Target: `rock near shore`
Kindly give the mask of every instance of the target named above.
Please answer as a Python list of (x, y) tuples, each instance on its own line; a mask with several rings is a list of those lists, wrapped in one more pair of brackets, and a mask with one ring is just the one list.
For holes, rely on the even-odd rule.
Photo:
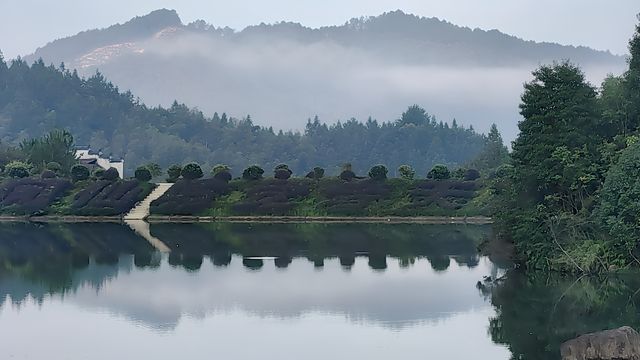
[(561, 345), (561, 354), (563, 360), (640, 360), (640, 334), (630, 327), (625, 326), (617, 329), (609, 330), (583, 335), (575, 339), (567, 341)]

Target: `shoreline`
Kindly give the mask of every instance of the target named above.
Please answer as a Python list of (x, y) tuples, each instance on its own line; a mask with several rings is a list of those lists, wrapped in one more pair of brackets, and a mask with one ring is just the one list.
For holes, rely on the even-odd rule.
[[(152, 215), (143, 220), (151, 224), (158, 223), (270, 223), (278, 224), (287, 223), (376, 223), (399, 224), (456, 224), (485, 225), (494, 223), (491, 218), (482, 216), (458, 217), (436, 216), (404, 217), (389, 216), (383, 217), (348, 217), (326, 216), (321, 217), (291, 216), (227, 216), (223, 217), (203, 216), (166, 216)], [(53, 215), (49, 216), (0, 216), (0, 223), (5, 222), (59, 223), (125, 223), (123, 216), (76, 216), (68, 215), (60, 216)]]

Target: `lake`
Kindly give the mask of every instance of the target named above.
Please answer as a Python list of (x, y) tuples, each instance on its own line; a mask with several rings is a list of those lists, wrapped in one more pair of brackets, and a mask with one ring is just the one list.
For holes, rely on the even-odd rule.
[(557, 359), (559, 343), (579, 333), (638, 322), (638, 308), (635, 303), (640, 284), (636, 277), (595, 279), (524, 275), (511, 272), (498, 284), (483, 283), (484, 277), (501, 277), (509, 266), (478, 255), (476, 246), (491, 234), (491, 227), (474, 225), (254, 224), (156, 224), (134, 231), (127, 225), (109, 224), (40, 225), (17, 223), (0, 225), (0, 354), (3, 359), (116, 359), (120, 358), (189, 359), (219, 358), (338, 359), (345, 358), (388, 359), (401, 357), (443, 359)]

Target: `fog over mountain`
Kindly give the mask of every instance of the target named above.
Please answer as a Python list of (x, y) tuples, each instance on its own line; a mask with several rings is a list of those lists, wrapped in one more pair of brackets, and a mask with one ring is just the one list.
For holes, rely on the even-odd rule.
[(523, 83), (530, 78), (530, 72), (540, 64), (567, 59), (580, 64), (593, 84), (598, 85), (607, 73), (621, 73), (625, 66), (625, 58), (587, 48), (526, 41), (499, 32), (465, 28), (434, 18), (422, 18), (397, 11), (370, 18), (353, 19), (343, 25), (312, 29), (296, 23), (261, 24), (236, 31), (197, 21), (185, 26), (175, 11), (162, 9), (106, 29), (86, 31), (71, 37), (51, 42), (26, 58), (29, 62), (42, 57), (46, 63), (65, 63), (67, 68), (76, 68), (81, 75), (92, 75), (97, 69), (122, 89), (129, 89), (147, 105), (169, 105), (176, 99), (207, 113), (226, 112), (239, 117), (250, 114), (256, 124), (285, 129), (302, 129), (308, 118), (318, 114), (322, 121), (330, 123), (354, 117), (362, 121), (370, 116), (382, 121), (398, 118), (398, 111), (413, 103), (420, 104), (442, 121), (451, 121), (454, 117), (461, 123), (485, 131), (495, 121), (509, 141), (517, 134), (518, 105)]

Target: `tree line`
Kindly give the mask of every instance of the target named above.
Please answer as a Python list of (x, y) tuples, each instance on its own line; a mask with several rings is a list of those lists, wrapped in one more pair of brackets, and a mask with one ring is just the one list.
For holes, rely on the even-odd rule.
[(472, 128), (461, 126), (454, 120), (450, 123), (440, 121), (418, 106), (411, 106), (395, 120), (380, 122), (371, 118), (363, 122), (353, 119), (329, 125), (317, 118), (309, 119), (303, 132), (281, 131), (255, 125), (250, 116), (235, 118), (224, 113), (206, 117), (202, 112), (175, 102), (169, 108), (145, 106), (131, 92), (122, 92), (99, 73), (86, 79), (62, 65), (56, 67), (39, 60), (30, 65), (20, 59), (6, 62), (0, 58), (0, 141), (14, 146), (23, 140), (43, 136), (52, 129), (63, 129), (73, 134), (78, 144), (87, 145), (106, 154), (125, 158), (126, 172), (131, 173), (138, 164), (153, 163), (166, 167), (172, 164), (196, 162), (209, 167), (221, 161), (237, 169), (244, 168), (252, 164), (262, 164), (269, 168), (285, 162), (295, 174), (304, 174), (311, 166), (321, 166), (334, 175), (340, 171), (340, 164), (351, 162), (356, 169), (367, 169), (378, 163), (384, 163), (395, 169), (403, 163), (416, 164), (416, 170), (423, 173), (438, 163), (454, 166), (465, 164), (476, 156), (490, 140)]

